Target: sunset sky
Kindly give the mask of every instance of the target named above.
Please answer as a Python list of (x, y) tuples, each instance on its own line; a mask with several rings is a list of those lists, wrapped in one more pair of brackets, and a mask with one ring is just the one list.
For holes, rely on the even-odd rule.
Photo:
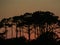
[(50, 11), (54, 13), (55, 15), (60, 16), (60, 0), (0, 0), (0, 20), (4, 18), (10, 17), (23, 14), (26, 12), (32, 12), (40, 10), (43, 11)]

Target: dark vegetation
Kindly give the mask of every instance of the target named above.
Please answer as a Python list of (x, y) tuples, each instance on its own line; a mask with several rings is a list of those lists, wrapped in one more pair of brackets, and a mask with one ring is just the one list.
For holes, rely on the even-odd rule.
[[(1, 22), (0, 22), (0, 28), (5, 27), (5, 32), (2, 33), (0, 33), (0, 43), (1, 45), (60, 45), (59, 43), (60, 43), (60, 41), (57, 41), (57, 38), (53, 37), (57, 34), (54, 33), (54, 29), (56, 29), (56, 28), (60, 28), (60, 20), (58, 20), (58, 16), (57, 16), (51, 12), (47, 11), (45, 13), (44, 11), (37, 11), (32, 13), (26, 13), (24, 15), (21, 15), (21, 16), (14, 16), (14, 17), (11, 17), (7, 19), (5, 18), (1, 20)], [(27, 25), (28, 26), (28, 35), (29, 35), (28, 37), (29, 37), (29, 40), (26, 40), (26, 38), (24, 37), (17, 38), (17, 33), (18, 33), (17, 27), (19, 27), (22, 28), (22, 26), (24, 26)], [(12, 38), (12, 39), (5, 39), (7, 37), (2, 35), (6, 35), (7, 32), (9, 31), (7, 31), (6, 26), (8, 26), (8, 27), (12, 27), (12, 25), (14, 25), (15, 24), (16, 25), (16, 38)], [(36, 33), (36, 27), (38, 26), (40, 29), (39, 29), (41, 34), (38, 36), (39, 37), (33, 40), (30, 40), (30, 25), (34, 24), (35, 32)], [(51, 25), (57, 24), (59, 27), (55, 27), (50, 25)], [(45, 30), (46, 29), (46, 31)], [(21, 30), (20, 31), (21, 32)], [(49, 26), (50, 26), (50, 27)], [(49, 28), (48, 28), (49, 27)], [(38, 31), (38, 30), (37, 30)], [(12, 32), (13, 33), (13, 32)], [(21, 34), (20, 34), (21, 35)], [(38, 35), (38, 34), (37, 34)]]

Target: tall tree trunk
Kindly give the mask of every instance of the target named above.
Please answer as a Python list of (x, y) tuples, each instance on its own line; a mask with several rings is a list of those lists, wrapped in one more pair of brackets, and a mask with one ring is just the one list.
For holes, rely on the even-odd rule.
[(19, 27), (20, 36), (21, 38), (21, 27)]
[(23, 34), (23, 26), (21, 26), (21, 34), (20, 32), (22, 38)]
[(46, 22), (46, 30), (48, 33), (48, 24)]
[(28, 25), (28, 35), (30, 41), (30, 25)]
[(23, 26), (21, 26), (21, 34), (22, 38), (24, 33), (23, 32)]
[(18, 37), (18, 33), (17, 26), (17, 22), (16, 24), (16, 38)]
[(37, 31), (37, 38), (40, 34), (38, 25), (36, 31), (37, 29), (36, 33)]
[(11, 25), (11, 36), (13, 39), (13, 27)]
[[(5, 31), (8, 31), (6, 25), (5, 27)], [(6, 37), (4, 38), (7, 38), (7, 34), (6, 32)]]
[(35, 28), (34, 32), (35, 30), (34, 34), (35, 32), (35, 39), (36, 37), (36, 25), (34, 25), (34, 30)]

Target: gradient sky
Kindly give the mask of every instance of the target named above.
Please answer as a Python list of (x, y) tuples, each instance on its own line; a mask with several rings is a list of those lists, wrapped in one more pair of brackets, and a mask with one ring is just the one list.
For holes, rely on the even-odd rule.
[(23, 14), (26, 12), (32, 12), (40, 10), (43, 11), (50, 11), (54, 13), (56, 15), (60, 16), (60, 0), (0, 0), (0, 21), (3, 17), (4, 18), (10, 17)]

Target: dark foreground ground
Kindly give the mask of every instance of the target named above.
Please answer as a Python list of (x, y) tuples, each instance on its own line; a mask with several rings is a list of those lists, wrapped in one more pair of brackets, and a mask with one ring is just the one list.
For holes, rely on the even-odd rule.
[(43, 34), (35, 40), (30, 41), (25, 39), (24, 37), (16, 38), (4, 40), (5, 39), (0, 38), (0, 45), (60, 45), (60, 40), (58, 41), (55, 40), (57, 39), (53, 39), (51, 33), (49, 36), (46, 32), (45, 34)]

